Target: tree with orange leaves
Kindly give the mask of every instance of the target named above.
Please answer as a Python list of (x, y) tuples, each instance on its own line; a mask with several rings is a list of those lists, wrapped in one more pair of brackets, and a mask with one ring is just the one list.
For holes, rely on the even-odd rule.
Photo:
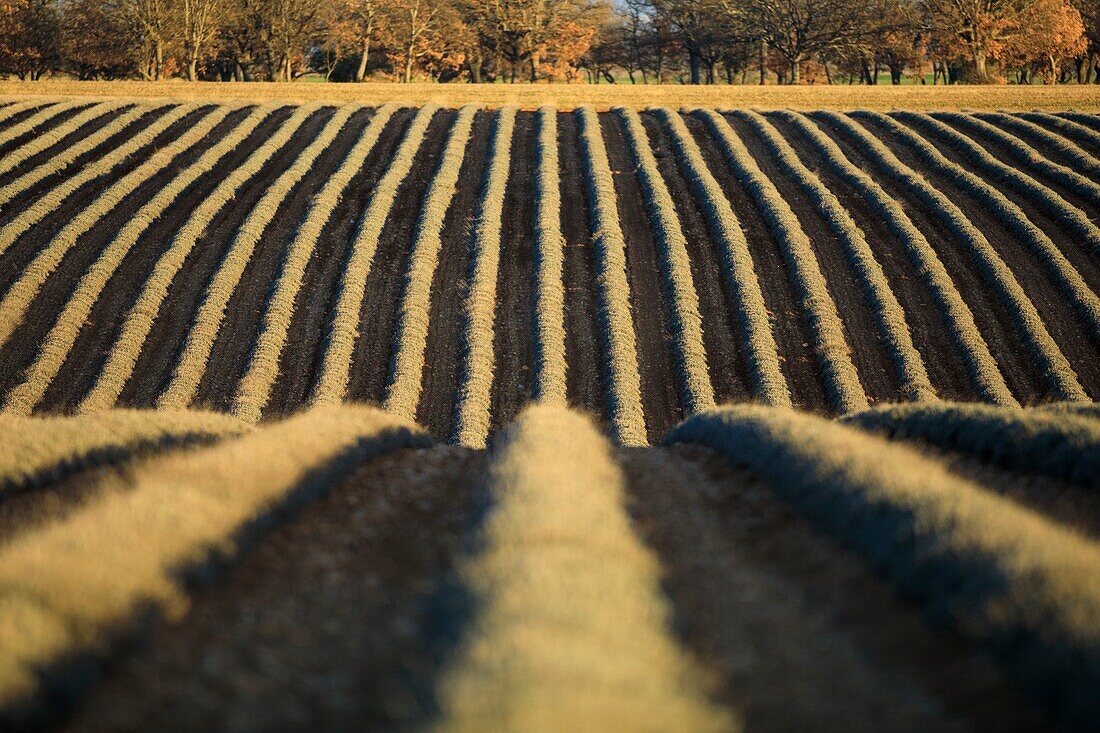
[(1081, 12), (1064, 0), (1037, 0), (1018, 18), (1019, 32), (1006, 42), (1003, 61), (1008, 65), (1024, 69), (1031, 66), (1039, 65), (1043, 79), (1048, 83), (1056, 83), (1060, 64), (1063, 60), (1083, 54), (1088, 47)]

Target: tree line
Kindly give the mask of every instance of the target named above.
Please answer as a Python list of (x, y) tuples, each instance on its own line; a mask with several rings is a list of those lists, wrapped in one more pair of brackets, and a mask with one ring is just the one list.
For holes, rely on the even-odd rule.
[(1100, 83), (1100, 0), (0, 0), (0, 74), (30, 81), (56, 75), (86, 79), (289, 81), (310, 74), (332, 81), (390, 80), (451, 82), (586, 81), (597, 83), (877, 83), (884, 74), (896, 85), (908, 75), (924, 83), (979, 82)]

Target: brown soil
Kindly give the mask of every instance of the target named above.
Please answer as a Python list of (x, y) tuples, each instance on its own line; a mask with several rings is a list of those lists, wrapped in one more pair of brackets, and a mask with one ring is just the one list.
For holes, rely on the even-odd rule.
[(484, 502), (478, 486), (484, 455), (456, 447), (401, 451), (368, 462), (333, 488), (329, 494), (303, 509), (294, 522), (276, 527), (221, 581), (196, 593), (189, 615), (179, 625), (160, 625), (152, 642), (119, 659), (67, 727), (68, 731), (378, 730), (423, 721), (437, 711), (432, 684), (445, 652), (454, 642), (462, 615), (460, 595), (448, 577)]
[(872, 307), (858, 276), (850, 264), (843, 245), (801, 187), (783, 172), (777, 160), (771, 155), (762, 139), (754, 133), (750, 125), (735, 117), (727, 116), (728, 121), (744, 142), (766, 176), (775, 184), (781, 195), (794, 212), (809, 239), (826, 282), (828, 291), (835, 303), (861, 384), (871, 404), (905, 400), (900, 389), (896, 370), (881, 336)]
[(227, 412), (231, 408), (237, 385), (247, 370), (262, 318), (274, 286), (281, 272), (286, 253), (303, 220), (313, 198), (342, 162), (373, 114), (373, 110), (363, 109), (354, 113), (313, 164), (308, 175), (294, 187), (280, 204), (277, 215), (264, 231), (226, 307), (225, 319), (212, 348), (205, 372), (196, 392), (194, 405)]
[(606, 425), (606, 372), (600, 332), (599, 307), (596, 298), (596, 266), (585, 189), (585, 182), (575, 119), (572, 114), (560, 112), (557, 116), (561, 207), (561, 229), (564, 242), (563, 265), (567, 376), (567, 397), (570, 405), (588, 411)]
[(702, 661), (714, 671), (717, 698), (740, 714), (747, 730), (827, 729), (832, 730), (1032, 730), (1044, 728), (1042, 717), (1022, 704), (1011, 680), (980, 653), (951, 633), (927, 628), (918, 610), (896, 596), (862, 560), (819, 532), (759, 480), (702, 448), (680, 447), (671, 449), (623, 450), (619, 454), (627, 474), (629, 494), (640, 532), (660, 555), (665, 571), (665, 589), (674, 603), (677, 632)]
[(617, 114), (601, 115), (601, 126), (614, 182), (621, 228), (626, 244), (626, 263), (636, 340), (642, 399), (649, 442), (658, 444), (666, 433), (685, 416), (680, 388), (681, 381), (674, 354), (674, 338), (669, 312), (671, 305), (663, 277), (656, 245), (631, 154)]
[(767, 310), (769, 314), (783, 372), (787, 380), (794, 405), (820, 413), (831, 413), (833, 409), (827, 398), (818, 360), (813, 350), (806, 320), (779, 245), (748, 192), (744, 189), (727, 164), (718, 144), (710, 135), (705, 123), (689, 114), (684, 119), (695, 138), (711, 171), (723, 189), (746, 235)]
[[(417, 422), (428, 427), (437, 441), (445, 442), (452, 437), (457, 395), (464, 368), (465, 305), (468, 292), (468, 281), (473, 261), (473, 230), (488, 162), (488, 152), (494, 129), (494, 113), (480, 110), (476, 115), (458, 180), (458, 184), (443, 225), (441, 250), (431, 289), (430, 318)], [(502, 377), (498, 363), (498, 379)]]
[[(937, 253), (963, 299), (971, 309), (978, 327), (1012, 392), (1022, 404), (1030, 404), (1041, 401), (1048, 388), (1027, 349), (1019, 337), (1006, 310), (996, 293), (986, 284), (972, 255), (968, 252), (965, 244), (959, 241), (941, 221), (937, 213), (916, 200), (909, 191), (880, 172), (862, 153), (858, 146), (853, 145), (823, 119), (817, 119), (819, 126), (839, 144), (847, 157), (871, 175), (891, 196), (905, 203), (906, 212)], [(890, 147), (904, 164), (919, 170), (919, 164), (901, 145)], [(885, 136), (884, 141), (889, 145), (890, 139)]]
[(698, 297), (709, 373), (717, 403), (742, 402), (753, 398), (746, 345), (721, 260), (717, 246), (712, 243), (705, 216), (701, 210), (689, 182), (680, 167), (666, 129), (655, 116), (643, 113), (642, 118), (661, 174), (672, 197), (686, 241), (694, 286)]
[(316, 135), (333, 112), (333, 108), (325, 108), (311, 115), (295, 134), (289, 144), (264, 165), (258, 174), (239, 191), (237, 198), (219, 212), (184, 263), (174, 280), (135, 368), (133, 375), (122, 392), (119, 403), (134, 406), (151, 406), (167, 385), (187, 334), (207, 286), (220, 264), (237, 231), (266, 189), (293, 161), (301, 151)]
[[(138, 297), (149, 275), (168, 244), (193, 210), (207, 197), (228, 172), (239, 165), (268, 138), (274, 129), (290, 115), (290, 107), (285, 107), (270, 115), (243, 144), (224, 158), (213, 170), (187, 189), (140, 238), (109, 281), (95, 304), (66, 361), (44, 396), (42, 404), (46, 410), (68, 410), (78, 404), (94, 383), (130, 309)], [(146, 398), (151, 402), (157, 395), (150, 395)], [(227, 211), (236, 208), (229, 204)]]
[[(1054, 340), (1077, 373), (1079, 381), (1088, 393), (1094, 397), (1100, 397), (1100, 347), (1088, 335), (1080, 317), (1061, 289), (1049, 278), (1047, 270), (1031, 249), (979, 201), (940, 175), (915, 160), (909, 164), (961, 208), (1006, 263), (1035, 307)], [(890, 136), (880, 126), (872, 124), (879, 137), (891, 145)]]
[[(214, 140), (213, 134), (176, 158), (140, 184), (135, 190), (78, 239), (77, 244), (64, 256), (56, 270), (47, 278), (20, 325), (0, 353), (0, 360), (13, 368), (0, 376), (0, 389), (8, 389), (22, 380), (24, 370), (38, 354), (38, 348), (72, 295), (74, 286), (124, 225), (132, 218), (135, 212), (158, 192), (184, 167), (199, 157)], [(213, 133), (223, 132), (239, 119), (240, 114), (235, 114), (214, 128)], [(66, 394), (72, 395), (73, 384), (55, 380), (54, 384)], [(46, 411), (61, 406), (46, 400), (42, 406)], [(126, 270), (132, 278), (135, 271)]]
[(534, 155), (537, 121), (535, 113), (520, 113), (516, 119), (508, 184), (504, 202), (501, 252), (494, 331), (495, 374), (491, 392), (491, 427), (494, 432), (511, 422), (530, 398), (533, 390), (534, 366), (533, 332), (535, 255), (534, 248), (534, 183), (537, 173)]
[(932, 295), (903, 246), (883, 220), (857, 191), (830, 172), (812, 145), (795, 129), (778, 117), (772, 116), (770, 120), (793, 146), (804, 164), (818, 175), (826, 186), (834, 193), (862, 230), (877, 260), (882, 267), (892, 290), (904, 310), (914, 344), (922, 358), (932, 383), (941, 397), (956, 400), (972, 399), (974, 390), (961, 359), (947, 334), (944, 319)]
[(380, 403), (391, 375), (391, 362), (397, 325), (396, 319), (402, 295), (408, 255), (420, 213), (423, 196), (433, 176), (456, 113), (452, 110), (440, 110), (433, 117), (407, 177), (401, 186), (382, 232), (367, 281), (360, 319), (359, 337), (354, 354), (348, 388), (348, 399)]
[(307, 401), (322, 363), (327, 329), (330, 323), (342, 274), (361, 216), (414, 114), (414, 109), (405, 108), (395, 112), (361, 169), (351, 181), (330, 219), (306, 268), (301, 289), (297, 297), (286, 344), (281, 356), (279, 374), (273, 387), (267, 412), (274, 415), (290, 413)]

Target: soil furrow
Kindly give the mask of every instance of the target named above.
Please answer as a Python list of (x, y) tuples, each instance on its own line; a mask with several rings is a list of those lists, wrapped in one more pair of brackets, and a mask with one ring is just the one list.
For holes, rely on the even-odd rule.
[(445, 442), (452, 438), (459, 381), (462, 374), (462, 336), (466, 314), (465, 307), (471, 261), (471, 240), (493, 128), (493, 112), (482, 110), (475, 115), (471, 136), (459, 175), (459, 184), (444, 221), (439, 261), (433, 276), (428, 336), (426, 347), (422, 388), (417, 413), (417, 422), (425, 427), (437, 441)]
[(705, 219), (689, 184), (683, 174), (665, 128), (653, 114), (642, 114), (642, 118), (659, 170), (673, 200), (686, 241), (694, 287), (698, 298), (708, 369), (716, 403), (744, 401), (751, 397), (751, 380), (747, 372), (746, 344), (730, 300), (732, 295), (723, 285), (722, 265), (717, 249), (711, 239)]
[[(1012, 392), (1021, 403), (1030, 404), (1041, 400), (1047, 389), (1030, 353), (1013, 326), (1012, 320), (998, 297), (985, 283), (972, 256), (940, 220), (937, 213), (914, 201), (907, 190), (885, 175), (842, 135), (832, 128), (826, 120), (815, 119), (819, 126), (839, 144), (847, 157), (867, 172), (892, 196), (904, 205), (907, 213), (936, 251), (963, 298), (973, 313), (977, 324)], [(919, 170), (919, 161), (904, 149), (890, 148), (905, 165)]]
[(151, 406), (167, 384), (190, 325), (207, 286), (239, 228), (270, 182), (292, 164), (294, 159), (318, 132), (331, 113), (332, 109), (323, 109), (311, 115), (295, 134), (294, 143), (285, 147), (263, 166), (260, 172), (242, 191), (234, 202), (220, 211), (199, 240), (170, 286), (168, 296), (160, 310), (130, 378), (120, 395), (119, 404), (138, 407)]
[(916, 267), (891, 229), (857, 192), (843, 181), (821, 162), (820, 153), (782, 117), (772, 114), (768, 120), (779, 129), (795, 149), (803, 163), (817, 174), (825, 184), (838, 198), (865, 234), (867, 240), (886, 275), (892, 290), (905, 311), (915, 346), (920, 353), (938, 394), (944, 399), (961, 400), (974, 399), (974, 389), (954, 345), (947, 334), (941, 313)]
[(740, 185), (725, 162), (721, 150), (706, 128), (706, 123), (692, 115), (686, 115), (684, 120), (696, 139), (715, 177), (721, 185), (746, 235), (766, 305), (773, 322), (773, 332), (780, 355), (780, 362), (791, 392), (792, 401), (797, 406), (818, 412), (830, 412), (830, 408), (817, 358), (812, 348), (809, 332), (798, 297), (778, 243), (748, 193)]
[(251, 349), (255, 342), (263, 311), (279, 272), (286, 250), (295, 234), (313, 197), (340, 163), (372, 115), (371, 109), (363, 109), (354, 113), (332, 142), (314, 163), (308, 176), (298, 183), (281, 203), (275, 217), (264, 231), (225, 310), (225, 318), (212, 347), (204, 374), (193, 401), (193, 406), (224, 411), (230, 410), (237, 386), (247, 367)]
[(642, 201), (642, 194), (620, 120), (614, 115), (601, 115), (601, 126), (613, 176), (620, 222), (626, 244), (627, 273), (631, 291), (631, 306), (637, 339), (638, 361), (647, 431), (650, 443), (658, 443), (669, 430), (685, 416), (674, 360), (668, 298), (662, 279), (655, 242)]
[(504, 203), (494, 336), (495, 372), (491, 393), (490, 419), (493, 433), (512, 421), (531, 396), (534, 386), (534, 288), (535, 266), (534, 241), (534, 186), (536, 171), (534, 156), (537, 120), (535, 113), (519, 113), (516, 118), (508, 183)]
[(423, 143), (418, 150), (411, 170), (400, 188), (381, 235), (373, 259), (360, 312), (359, 335), (355, 347), (347, 391), (347, 399), (380, 403), (389, 380), (399, 307), (412, 237), (420, 213), (423, 196), (438, 164), (438, 159), (447, 140), (447, 134), (457, 114), (456, 110), (439, 110), (430, 121)]

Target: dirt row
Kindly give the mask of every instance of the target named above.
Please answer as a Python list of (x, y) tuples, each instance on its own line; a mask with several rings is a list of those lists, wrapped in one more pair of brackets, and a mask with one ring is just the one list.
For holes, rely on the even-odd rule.
[[(362, 464), (335, 483), (327, 494), (271, 529), (236, 563), (194, 590), (188, 615), (178, 624), (154, 623), (105, 660), (87, 696), (54, 723), (66, 731), (319, 729), (346, 730), (402, 729), (432, 720), (439, 712), (435, 686), (473, 613), (455, 571), (458, 562), (477, 547), (474, 538), (491, 503), (484, 491), (487, 452), (447, 446), (396, 452)], [(780, 499), (765, 481), (700, 447), (622, 449), (615, 455), (625, 474), (628, 505), (636, 530), (662, 563), (665, 592), (673, 605), (673, 633), (706, 670), (713, 700), (735, 711), (749, 730), (817, 728), (824, 719), (835, 730), (1042, 730), (1049, 725), (994, 660), (948, 630), (929, 625), (914, 604), (892, 592), (871, 567)], [(1075, 513), (1074, 526), (1096, 533), (1100, 508), (1084, 491), (1058, 482), (1005, 472), (957, 455), (940, 454), (950, 469), (1058, 521)], [(51, 489), (54, 499), (0, 518), (27, 529), (83, 502), (99, 470), (84, 472)]]
[[(649, 441), (656, 442), (685, 415), (673, 348), (670, 305), (658, 260), (660, 254), (619, 117), (608, 113), (601, 117), (627, 249), (627, 267)], [(496, 377), (491, 396), (493, 430), (510, 421), (532, 394), (533, 369), (535, 113), (522, 112), (517, 117), (503, 218), (496, 315)], [(344, 264), (362, 212), (413, 116), (412, 108), (394, 114), (325, 228), (306, 270), (267, 414), (287, 414), (306, 403), (318, 374)], [(428, 347), (418, 419), (441, 441), (453, 434), (456, 396), (462, 375), (464, 307), (471, 256), (472, 230), (486, 167), (494, 115), (479, 111), (443, 230), (439, 265), (433, 280)], [(411, 244), (425, 195), (456, 112), (444, 109), (435, 115), (382, 232), (368, 279), (348, 388), (349, 399), (380, 402), (389, 381), (398, 313)], [(366, 108), (355, 115), (280, 207), (230, 301), (194, 405), (227, 410), (249, 361), (266, 302), (309, 201), (340, 163), (373, 114)], [(92, 385), (124, 319), (156, 261), (188, 216), (224, 175), (257, 149), (291, 113), (288, 106), (277, 111), (209, 174), (194, 184), (141, 237), (94, 307), (69, 357), (39, 407), (48, 412), (72, 410)], [(316, 135), (333, 110), (316, 111), (293, 138), (215, 219), (177, 275), (120, 401), (126, 405), (151, 406), (166, 384), (205, 290), (252, 205)], [(581, 148), (572, 114), (558, 114), (569, 400), (603, 420), (607, 377)], [(704, 122), (690, 115), (684, 119), (745, 232), (772, 324), (783, 371), (797, 406), (826, 414), (832, 413), (803, 305), (774, 232), (728, 164)], [(643, 124), (684, 229), (702, 316), (710, 375), (719, 402), (754, 399), (745, 341), (723, 264), (684, 168), (657, 116), (642, 114)], [(814, 205), (749, 126), (731, 115), (727, 120), (794, 211), (810, 239), (838, 310), (864, 390), (872, 404), (902, 399), (896, 374), (863, 289), (840, 243)], [(856, 192), (825, 169), (818, 151), (781, 117), (770, 119), (850, 212), (874, 251), (907, 315), (914, 342), (938, 391), (945, 398), (967, 400), (976, 396), (930, 292), (892, 231)], [(875, 168), (862, 150), (823, 118), (816, 120), (850, 158), (895, 197), (934, 247), (973, 314), (1013, 393), (1026, 405), (1049, 401), (1049, 389), (1007, 313), (964, 245), (949, 232), (939, 216)], [(933, 171), (875, 122), (866, 123), (900, 158), (959, 204), (1012, 269), (1090, 396), (1100, 398), (1100, 349), (1032, 251), (969, 194)], [(12, 340), (0, 348), (0, 395), (17, 384), (76, 282), (119, 227), (178, 170), (196, 157), (248, 110), (236, 111), (204, 142), (140, 186), (135, 194), (86, 234), (47, 281)], [(38, 250), (96, 195), (185, 128), (193, 116), (182, 120), (110, 174), (84, 187), (0, 257), (0, 293), (7, 289)], [(994, 180), (1063, 251), (1092, 289), (1100, 289), (1100, 261), (1059, 222)], [(61, 176), (71, 174), (161, 113), (155, 111), (0, 210), (0, 226)], [(47, 157), (54, 147), (1, 177), (0, 185)], [(960, 153), (933, 139), (948, 158), (962, 163)], [(979, 139), (997, 158), (1009, 159), (994, 143)], [(81, 131), (86, 135), (113, 117), (109, 115)], [(1094, 217), (1083, 201), (1066, 198)]]

